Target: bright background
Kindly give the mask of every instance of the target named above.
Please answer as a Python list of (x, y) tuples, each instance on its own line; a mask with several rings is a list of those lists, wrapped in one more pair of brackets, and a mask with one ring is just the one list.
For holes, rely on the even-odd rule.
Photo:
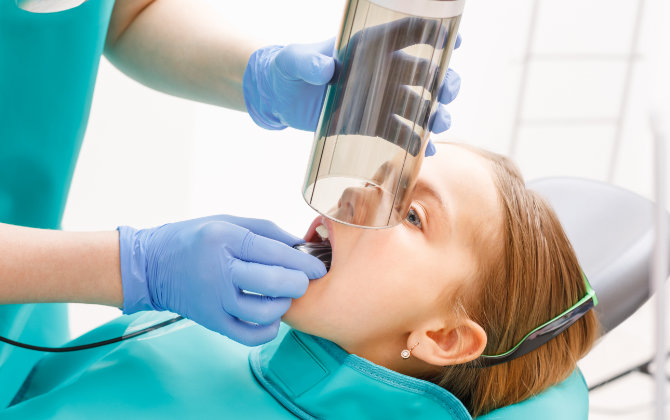
[[(643, 16), (641, 37), (634, 65), (628, 68), (638, 3), (630, 0), (469, 0), (461, 23), (462, 46), (453, 56), (452, 65), (463, 77), (461, 93), (451, 107), (453, 128), (437, 138), (465, 142), (508, 154), (516, 137), (515, 157), (527, 179), (550, 175), (574, 175), (611, 181), (649, 197), (652, 193), (652, 141), (648, 121), (648, 93), (668, 92), (666, 82), (653, 76), (667, 74), (668, 59), (660, 55), (670, 46), (648, 30), (658, 15), (649, 1)], [(259, 129), (246, 114), (194, 103), (155, 92), (127, 78), (103, 59), (99, 75), (88, 128), (62, 226), (69, 230), (106, 230), (121, 224), (141, 227), (217, 213), (271, 219), (295, 235), (302, 235), (316, 214), (302, 200), (300, 192), (313, 134), (289, 129), (276, 133)], [(340, 0), (289, 0), (275, 1), (215, 2), (228, 17), (234, 16), (240, 31), (274, 44), (318, 41), (338, 34), (344, 1)], [(590, 384), (652, 356), (652, 307), (647, 306), (608, 337), (580, 364)], [(651, 419), (652, 379), (638, 374), (591, 394), (591, 419)], [(74, 303), (71, 307), (71, 329), (74, 336), (120, 314), (116, 309)], [(614, 142), (620, 115), (622, 126), (618, 154)], [(533, 36), (529, 37), (534, 5), (538, 5)], [(627, 73), (632, 85), (625, 102)], [(534, 58), (526, 61), (527, 45)], [(520, 95), (521, 83), (525, 83), (525, 95)]]

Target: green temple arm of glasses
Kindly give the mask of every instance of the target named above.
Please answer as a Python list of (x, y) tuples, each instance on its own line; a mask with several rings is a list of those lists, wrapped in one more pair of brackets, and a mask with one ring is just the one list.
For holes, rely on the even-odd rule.
[(479, 361), (481, 367), (487, 367), (507, 362), (526, 354), (536, 349), (561, 333), (573, 324), (591, 309), (598, 304), (598, 299), (587, 278), (582, 271), (582, 276), (586, 286), (587, 292), (585, 296), (568, 309), (552, 319), (536, 328), (523, 337), (514, 347), (503, 353), (495, 355), (481, 355)]

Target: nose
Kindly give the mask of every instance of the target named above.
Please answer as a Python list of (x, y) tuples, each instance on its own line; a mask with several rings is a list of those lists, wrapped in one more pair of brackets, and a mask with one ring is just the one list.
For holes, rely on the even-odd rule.
[(345, 189), (338, 203), (337, 217), (344, 222), (357, 225), (369, 225), (378, 220), (374, 220), (381, 215), (385, 218), (388, 216), (388, 211), (380, 211), (380, 206), (383, 193), (382, 188), (368, 183), (368, 186), (362, 187), (350, 187)]

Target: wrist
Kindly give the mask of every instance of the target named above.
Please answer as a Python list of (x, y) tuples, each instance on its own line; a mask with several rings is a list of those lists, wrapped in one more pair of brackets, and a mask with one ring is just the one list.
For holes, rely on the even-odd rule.
[(121, 276), (123, 293), (123, 304), (122, 309), (124, 314), (131, 314), (139, 311), (150, 310), (161, 310), (154, 306), (150, 294), (148, 281), (146, 273), (146, 251), (143, 245), (141, 232), (131, 227), (125, 226), (121, 226), (117, 228), (119, 235), (119, 245)]
[(276, 45), (259, 49), (253, 52), (250, 57), (243, 78), (243, 92), (244, 100), (248, 113), (256, 124), (263, 128), (271, 130), (281, 130), (288, 126), (282, 122), (274, 114), (271, 105), (273, 98), (267, 93), (271, 93), (271, 88), (270, 83), (267, 79), (267, 72), (271, 64), (272, 59), (282, 47)]

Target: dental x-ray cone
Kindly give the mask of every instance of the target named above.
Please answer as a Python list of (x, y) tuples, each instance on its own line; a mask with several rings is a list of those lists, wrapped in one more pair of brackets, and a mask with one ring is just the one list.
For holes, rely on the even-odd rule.
[(335, 52), (337, 65), (334, 83), (328, 87), (314, 143), (303, 190), (304, 197), (309, 205), (323, 215), (338, 222), (364, 227), (384, 228), (398, 224), (408, 211), (411, 196), (429, 138), (429, 122), (438, 105), (437, 99), (457, 37), (458, 27), (465, 0), (349, 0)]

